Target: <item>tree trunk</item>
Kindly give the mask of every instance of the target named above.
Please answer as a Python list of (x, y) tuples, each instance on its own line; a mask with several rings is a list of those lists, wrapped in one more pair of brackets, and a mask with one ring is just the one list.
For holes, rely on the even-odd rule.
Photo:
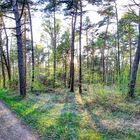
[(24, 54), (23, 52), (24, 56), (24, 61), (25, 75), (25, 87), (27, 84), (26, 83), (27, 77), (26, 70), (27, 72), (26, 68), (27, 69), (26, 67), (27, 63), (27, 59), (26, 52), (27, 54), (26, 45), (26, 23), (27, 19), (26, 14), (26, 8), (24, 11), (24, 26), (23, 31), (24, 29), (23, 38), (23, 44)]
[[(71, 82), (71, 67), (72, 69), (71, 64), (71, 59), (70, 61), (70, 70), (69, 75), (68, 88), (70, 88)], [(74, 16), (72, 14), (71, 27), (71, 36), (73, 36), (73, 26)], [(72, 37), (71, 39), (71, 49), (72, 47)]]
[(7, 70), (9, 82), (9, 87), (11, 84), (11, 67), (9, 53), (9, 41), (7, 33), (5, 26), (5, 24), (3, 20), (3, 19), (2, 17), (3, 26), (5, 34), (6, 40), (6, 48), (7, 62)]
[(131, 73), (132, 65), (132, 50), (131, 41), (131, 37), (130, 26), (131, 26), (129, 22), (129, 45), (130, 57), (129, 55), (130, 61), (129, 59), (130, 63), (130, 73), (129, 71), (130, 75), (129, 77), (131, 77)]
[[(117, 71), (118, 63), (118, 52), (116, 51), (115, 55), (114, 68), (114, 83), (116, 83), (117, 79), (118, 69)], [(114, 37), (115, 41), (114, 39), (115, 43), (115, 50), (117, 50), (117, 37), (115, 35)]]
[[(133, 65), (131, 73), (131, 77), (129, 87), (129, 92), (128, 93), (129, 97), (133, 97), (134, 96), (134, 92), (136, 80), (137, 72), (140, 59), (140, 22), (138, 26), (139, 26), (139, 33), (138, 40), (138, 44), (135, 56)], [(140, 16), (140, 9), (139, 11), (139, 18)]]
[(81, 43), (82, 39), (81, 41), (82, 31), (82, 0), (80, 0), (80, 23), (79, 36), (79, 92), (81, 95), (82, 91), (82, 66), (81, 57), (81, 53), (82, 41)]
[(55, 13), (56, 15), (55, 11), (56, 12), (54, 8), (54, 35), (53, 46), (54, 48), (53, 49), (54, 57), (53, 64), (54, 62), (53, 67), (53, 71), (54, 69), (53, 76), (53, 88), (55, 88), (56, 84), (55, 86), (56, 82), (56, 17)]
[[(1, 63), (2, 71), (3, 83), (3, 88), (6, 88), (6, 82), (5, 71), (3, 59), (2, 54), (1, 55)], [(2, 52), (3, 51), (0, 52), (1, 54)], [(2, 49), (2, 48), (1, 47), (1, 49)]]
[(104, 45), (102, 49), (102, 70), (103, 68), (102, 77), (102, 81), (104, 84), (106, 80), (104, 79), (106, 79), (105, 76), (106, 72), (105, 65), (105, 51), (104, 53), (106, 46), (107, 48), (106, 43), (107, 39), (107, 35), (109, 24), (109, 15), (108, 18), (106, 30), (104, 40)]
[[(0, 60), (1, 60), (2, 78), (3, 78), (2, 82), (3, 82), (3, 88), (5, 88), (6, 87), (6, 82), (5, 82), (6, 79), (5, 79), (5, 70), (4, 71), (3, 54), (2, 53), (3, 53), (3, 48), (2, 48), (2, 30), (0, 29)], [(1, 23), (0, 24), (2, 25)], [(0, 21), (1, 22), (1, 21)], [(1, 27), (1, 26), (0, 27)]]
[(104, 84), (105, 80), (105, 63), (104, 58), (105, 60), (104, 51), (104, 46), (102, 49), (102, 53), (101, 51), (102, 55), (101, 53), (102, 60), (101, 58), (102, 62), (102, 81)]
[(27, 5), (27, 6), (29, 17), (30, 25), (31, 39), (31, 43), (32, 57), (32, 80), (31, 87), (31, 91), (33, 91), (33, 87), (35, 74), (35, 68), (34, 55), (34, 49), (33, 38), (33, 34), (32, 23), (32, 19), (30, 10), (30, 6), (28, 2)]
[(89, 70), (89, 51), (88, 46), (89, 48), (88, 44), (89, 46), (88, 41), (88, 28), (86, 31), (86, 47), (87, 59), (87, 70)]
[(64, 66), (64, 85), (66, 89), (67, 81), (67, 56), (66, 47), (65, 49), (65, 53)]
[(118, 64), (117, 69), (118, 75), (120, 75), (120, 42), (119, 44), (120, 38), (118, 26), (119, 26), (118, 12), (116, 1), (114, 1), (115, 5), (116, 21), (117, 23), (117, 44), (118, 50), (117, 54), (118, 52), (117, 57), (117, 64), (118, 62), (117, 66)]
[(16, 30), (17, 44), (18, 58), (18, 62), (19, 78), (19, 82), (20, 92), (20, 96), (24, 97), (26, 96), (26, 92), (25, 79), (24, 80), (25, 74), (24, 67), (23, 52), (22, 40), (21, 25), (20, 16), (19, 14), (17, 2), (16, 0), (11, 0), (12, 2), (13, 13), (14, 13), (16, 24)]
[(50, 75), (50, 51), (48, 49), (48, 78)]
[(94, 81), (94, 53), (93, 51), (91, 63), (91, 67), (92, 79), (92, 84)]
[(75, 17), (74, 15), (74, 20), (72, 32), (72, 37), (71, 50), (71, 55), (70, 68), (70, 74), (71, 72), (70, 81), (70, 91), (73, 92), (74, 92), (74, 58), (75, 44), (74, 45), (75, 41), (75, 32), (76, 24), (77, 14), (77, 10), (76, 8)]

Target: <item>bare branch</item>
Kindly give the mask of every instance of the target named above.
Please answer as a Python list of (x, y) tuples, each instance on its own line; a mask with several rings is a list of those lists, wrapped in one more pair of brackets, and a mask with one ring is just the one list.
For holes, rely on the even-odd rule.
[(5, 15), (2, 15), (2, 16), (15, 20), (15, 18)]
[(15, 27), (10, 27), (0, 28), (0, 30), (7, 29), (15, 29), (20, 27), (26, 24), (29, 24), (29, 22), (21, 24), (21, 26)]
[(19, 20), (21, 19), (24, 11), (25, 5), (27, 2), (27, 0), (24, 0), (23, 5), (21, 11), (20, 17)]
[(135, 0), (132, 0), (136, 6), (137, 5), (139, 7), (140, 7), (140, 3), (139, 5)]

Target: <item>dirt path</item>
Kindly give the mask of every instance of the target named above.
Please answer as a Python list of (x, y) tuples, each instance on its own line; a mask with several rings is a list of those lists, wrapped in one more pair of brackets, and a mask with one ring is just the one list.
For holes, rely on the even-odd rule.
[(21, 122), (16, 116), (15, 114), (11, 113), (11, 112), (0, 100), (0, 140), (38, 140), (40, 139), (24, 125)]

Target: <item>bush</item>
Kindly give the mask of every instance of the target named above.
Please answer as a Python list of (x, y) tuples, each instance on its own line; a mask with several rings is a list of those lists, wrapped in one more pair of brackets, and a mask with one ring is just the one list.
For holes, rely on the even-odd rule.
[(16, 90), (18, 89), (18, 79), (12, 79), (10, 85), (11, 85), (11, 89)]
[(40, 82), (40, 81), (35, 80), (33, 84), (33, 89), (36, 90), (44, 90), (45, 88), (45, 86), (41, 83)]

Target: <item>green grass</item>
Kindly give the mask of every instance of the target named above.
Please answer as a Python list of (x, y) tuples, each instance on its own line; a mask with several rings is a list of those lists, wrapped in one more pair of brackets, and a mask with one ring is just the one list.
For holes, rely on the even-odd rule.
[[(40, 134), (43, 140), (139, 140), (140, 138), (140, 128), (139, 130), (140, 124), (140, 97), (138, 96), (134, 99), (130, 100), (126, 100), (124, 95), (115, 91), (108, 89), (104, 89), (101, 87), (95, 87), (97, 88), (90, 87), (81, 97), (76, 93), (71, 93), (66, 90), (57, 90), (56, 92), (52, 91), (52, 92), (48, 91), (48, 93), (40, 94), (37, 96), (34, 94), (28, 94), (26, 98), (22, 100), (17, 94), (9, 91), (4, 90), (0, 90), (0, 100), (4, 101), (11, 109), (16, 112), (27, 125), (36, 131)], [(82, 100), (82, 103), (79, 103), (79, 100)]]

